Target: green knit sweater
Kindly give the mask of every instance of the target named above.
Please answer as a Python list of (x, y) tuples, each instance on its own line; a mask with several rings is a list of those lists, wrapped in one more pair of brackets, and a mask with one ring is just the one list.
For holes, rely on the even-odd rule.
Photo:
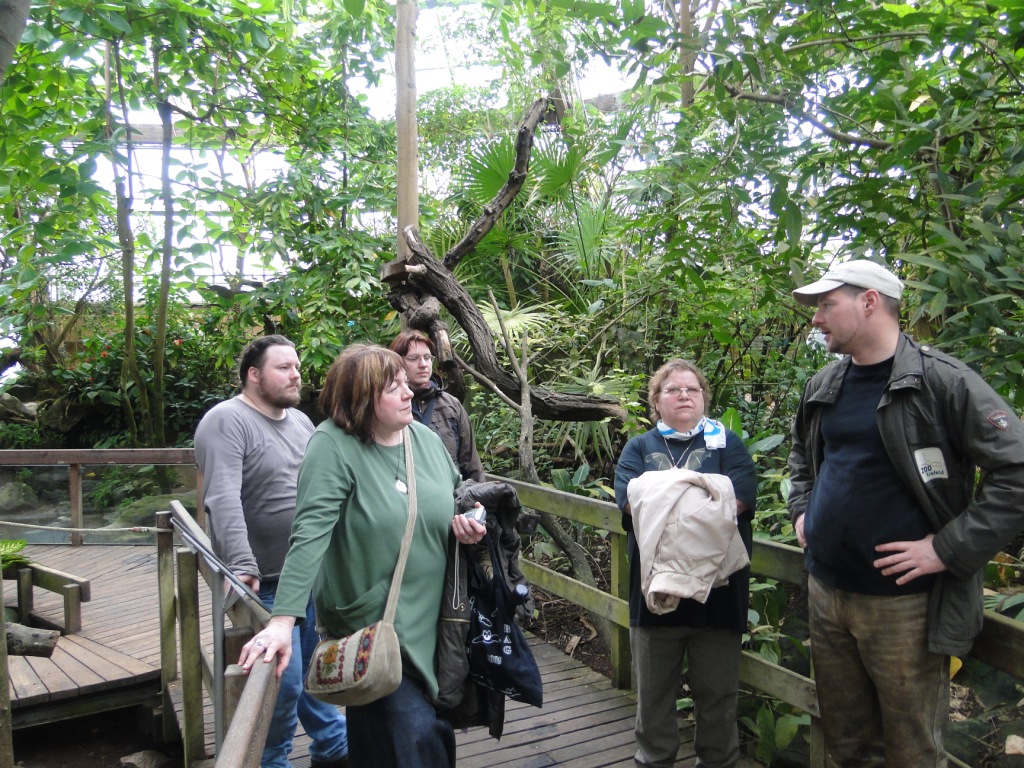
[[(405, 479), (404, 446), (387, 447), (364, 443), (327, 421), (320, 424), (310, 439), (299, 474), (297, 509), (272, 615), (304, 616), (307, 597), (312, 587), (319, 624), (329, 636), (342, 637), (382, 618), (407, 519), (407, 496), (396, 489), (396, 476)], [(462, 480), (441, 440), (427, 428), (415, 423), (410, 426), (417, 491), (417, 518), (394, 623), (402, 649), (404, 673), (423, 681), (432, 699), (437, 695), (434, 661), (438, 617), (445, 573), (447, 543), (454, 511), (453, 490)]]

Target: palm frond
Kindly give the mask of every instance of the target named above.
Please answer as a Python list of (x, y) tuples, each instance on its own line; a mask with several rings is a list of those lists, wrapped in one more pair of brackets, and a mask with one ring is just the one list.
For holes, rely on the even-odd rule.
[[(535, 338), (544, 334), (557, 321), (557, 317), (542, 305), (521, 305), (513, 309), (506, 310), (500, 309), (501, 320), (510, 338), (511, 343), (516, 346), (521, 338), (524, 331), (528, 331), (530, 336)], [(479, 303), (478, 307), (484, 319), (494, 336), (500, 340), (501, 328), (493, 307), (486, 303)]]

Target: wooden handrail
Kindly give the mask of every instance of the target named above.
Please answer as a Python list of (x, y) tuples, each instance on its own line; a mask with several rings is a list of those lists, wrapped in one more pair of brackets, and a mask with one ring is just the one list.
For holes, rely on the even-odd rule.
[[(84, 518), (82, 484), (82, 466), (94, 465), (195, 465), (194, 448), (144, 448), (140, 449), (52, 449), (0, 450), (0, 466), (67, 466), (69, 471), (70, 525), (71, 530), (70, 538), (72, 546), (80, 546), (85, 542), (81, 531), (84, 527)], [(201, 480), (197, 471), (197, 502), (201, 497)]]
[[(279, 686), (274, 664), (257, 664), (241, 686), (232, 684), (240, 675), (240, 667), (224, 664), (224, 649), (219, 654), (215, 648), (213, 662), (207, 657), (201, 646), (198, 627), (186, 616), (199, 613), (194, 594), (198, 586), (197, 576), (201, 575), (213, 593), (213, 604), (220, 607), (223, 602), (216, 597), (229, 585), (237, 597), (229, 603), (220, 616), (216, 610), (211, 612), (214, 625), (214, 644), (227, 640), (217, 629), (227, 616), (237, 632), (232, 639), (242, 643), (265, 626), (271, 615), (254, 594), (231, 573), (215, 554), (211, 542), (202, 529), (179, 502), (172, 500), (170, 515), (174, 526), (188, 544), (190, 551), (178, 553), (178, 600), (181, 606), (179, 621), (181, 627), (182, 697), (186, 707), (184, 740), (187, 761), (196, 762), (204, 739), (200, 686), (205, 684), (215, 708), (215, 721), (227, 727), (215, 761), (216, 768), (256, 768), (259, 764)], [(232, 715), (229, 723), (222, 723), (227, 711)], [(231, 695), (238, 695), (238, 702), (229, 699)]]
[[(741, 682), (811, 715), (811, 767), (824, 766), (824, 755), (813, 679), (792, 671), (745, 650), (741, 662)], [(515, 488), (524, 506), (608, 531), (614, 549), (618, 539), (624, 539), (618, 508), (613, 503), (569, 494), (550, 488), (489, 476), (493, 480), (508, 482)], [(617, 596), (625, 596), (629, 569), (614, 570), (608, 594), (524, 559), (521, 564), (524, 573), (533, 583), (547, 591), (569, 600), (608, 619), (621, 629), (629, 627), (626, 601)], [(986, 610), (982, 631), (975, 641), (970, 656), (1019, 679), (1024, 679), (1024, 624)], [(751, 567), (753, 575), (798, 585), (805, 583), (804, 554), (800, 548), (762, 538), (754, 538)], [(628, 679), (628, 673), (616, 672), (614, 667), (624, 659), (612, 654), (613, 680)], [(964, 766), (962, 762), (951, 756), (951, 765)]]
[[(256, 663), (248, 675), (232, 721), (215, 764), (216, 768), (254, 768), (259, 765), (280, 683), (275, 673), (276, 664)], [(235, 665), (227, 671), (229, 675), (241, 674), (239, 666)]]
[(115, 464), (124, 465), (156, 464), (161, 465), (195, 465), (194, 450), (190, 448), (143, 448), (141, 449), (36, 449), (16, 450), (6, 449), (0, 450), (0, 466), (55, 466)]
[[(607, 593), (523, 558), (522, 567), (529, 580), (548, 591), (570, 600), (610, 620), (615, 628), (610, 649), (614, 683), (622, 687), (629, 686), (628, 609), (626, 604), (628, 569), (625, 565), (625, 537), (616, 505), (494, 475), (488, 479), (509, 482), (516, 490), (523, 505), (608, 532), (612, 553), (612, 580)], [(260, 665), (248, 676), (216, 764), (218, 768), (247, 768), (257, 765), (277, 687), (272, 665)], [(29, 466), (65, 464), (72, 468), (72, 482), (83, 464), (194, 464), (193, 449), (107, 449), (62, 451), (22, 451), (0, 450), (0, 465)], [(816, 732), (817, 707), (813, 680), (745, 651), (741, 665), (741, 681), (812, 715), (811, 766), (823, 765), (820, 737)], [(158, 514), (158, 525), (165, 535), (158, 537), (158, 570), (160, 574), (162, 673), (165, 683), (176, 676), (174, 560), (171, 546), (173, 535), (169, 520), (173, 517), (180, 529), (206, 538), (201, 528), (178, 502), (172, 502), (172, 512)], [(983, 627), (970, 656), (1019, 679), (1024, 679), (1024, 624), (986, 610)], [(752, 572), (763, 577), (794, 584), (804, 583), (803, 552), (799, 548), (755, 537), (752, 556)], [(270, 617), (259, 602), (245, 596), (226, 611), (234, 624), (244, 633), (255, 633)], [(211, 585), (211, 564), (201, 555), (193, 568)], [(951, 764), (964, 765), (953, 757)]]

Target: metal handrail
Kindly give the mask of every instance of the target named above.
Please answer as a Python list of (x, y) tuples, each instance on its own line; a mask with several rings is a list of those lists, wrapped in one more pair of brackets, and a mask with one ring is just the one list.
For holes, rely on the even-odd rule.
[[(272, 664), (256, 665), (249, 677), (242, 677), (240, 667), (226, 663), (230, 654), (225, 619), (229, 619), (236, 633), (230, 637), (236, 646), (260, 630), (271, 617), (255, 593), (229, 569), (213, 550), (210, 540), (185, 508), (177, 501), (172, 501), (170, 511), (158, 514), (158, 550), (166, 553), (158, 559), (161, 582), (174, 577), (177, 589), (161, 588), (161, 616), (168, 612), (172, 618), (161, 623), (161, 652), (166, 692), (174, 682), (180, 682), (183, 702), (182, 730), (186, 768), (205, 758), (202, 689), (204, 685), (213, 701), (216, 766), (258, 767), (279, 684)], [(213, 656), (210, 660), (200, 644), (198, 628), (187, 627), (198, 614), (197, 575), (201, 575), (210, 589), (213, 638)], [(186, 547), (178, 549), (176, 575), (169, 573), (165, 564), (172, 559), (166, 554), (175, 531)], [(180, 677), (173, 661), (180, 652), (182, 663)], [(164, 601), (176, 597), (175, 606), (163, 606)], [(179, 628), (180, 644), (175, 639), (174, 623)]]

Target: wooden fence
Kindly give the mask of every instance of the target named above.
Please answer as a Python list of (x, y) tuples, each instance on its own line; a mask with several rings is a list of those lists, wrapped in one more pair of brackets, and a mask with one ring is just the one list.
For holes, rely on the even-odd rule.
[[(256, 766), (277, 686), (271, 665), (257, 665), (245, 679), (223, 659), (237, 657), (238, 649), (269, 617), (260, 604), (236, 586), (224, 600), (226, 575), (212, 555), (203, 527), (175, 501), (171, 511), (158, 515), (158, 561), (165, 712), (173, 712), (169, 697), (179, 695), (184, 703), (180, 730), (185, 744), (186, 766), (199, 765), (203, 754), (202, 690), (205, 685), (215, 703), (217, 768)], [(531, 583), (608, 619), (613, 627), (610, 650), (613, 684), (625, 688), (631, 684), (628, 629), (626, 541), (616, 505), (500, 477), (490, 478), (511, 483), (525, 507), (545, 511), (576, 523), (607, 532), (611, 551), (610, 589), (603, 592), (524, 558), (521, 567)], [(97, 464), (194, 464), (192, 449), (53, 451), (0, 451), (0, 465), (35, 466), (68, 465), (72, 490), (72, 528), (81, 528), (81, 466)], [(745, 650), (741, 667), (741, 682), (811, 715), (810, 755), (812, 768), (824, 765), (814, 681)], [(1024, 624), (987, 611), (983, 629), (970, 655), (1019, 679), (1024, 679)], [(806, 579), (801, 549), (755, 538), (751, 568), (756, 576), (799, 585)], [(214, 616), (227, 615), (234, 626), (226, 628), (214, 618), (214, 652), (209, 654), (200, 641), (198, 588), (201, 575), (210, 587)], [(184, 538), (188, 546), (175, 549), (174, 530)], [(174, 727), (165, 714), (165, 730)], [(953, 757), (951, 764), (965, 766)], [(180, 648), (181, 672), (177, 666)]]
[[(213, 552), (210, 540), (183, 506), (173, 500), (170, 512), (158, 513), (158, 567), (161, 625), (161, 666), (165, 713), (177, 712), (181, 715), (177, 726), (183, 742), (186, 768), (206, 765), (206, 726), (204, 714), (204, 692), (213, 703), (215, 768), (253, 768), (258, 767), (279, 686), (274, 664), (256, 664), (248, 676), (243, 676), (239, 667), (226, 661), (238, 657), (242, 645), (267, 624), (269, 613), (251, 590), (231, 574)], [(200, 576), (209, 588), (211, 601), (212, 647), (203, 646), (200, 622)], [(175, 531), (186, 545), (174, 549)], [(165, 731), (174, 724), (165, 716)], [(178, 657), (181, 661), (180, 673), (176, 666)]]
[[(630, 662), (628, 635), (628, 568), (626, 562), (626, 537), (621, 525), (621, 514), (614, 504), (503, 478), (491, 477), (510, 483), (516, 490), (523, 505), (607, 532), (611, 549), (611, 576), (608, 592), (592, 588), (566, 576), (524, 559), (521, 564), (523, 572), (532, 583), (547, 591), (569, 600), (609, 620), (615, 626), (610, 649), (613, 682), (620, 687), (629, 686)], [(773, 663), (749, 651), (744, 651), (741, 666), (741, 682), (810, 715), (810, 765), (819, 768), (825, 764), (814, 680)], [(971, 656), (1018, 679), (1024, 679), (1024, 624), (987, 610), (983, 630), (974, 643)], [(796, 585), (804, 584), (803, 551), (799, 548), (762, 539), (754, 539), (751, 568), (753, 575)], [(951, 756), (951, 764), (967, 768), (966, 764)]]
[[(70, 542), (76, 547), (84, 542), (83, 468), (89, 466), (112, 465), (171, 465), (195, 467), (194, 450), (189, 448), (161, 448), (157, 449), (58, 449), (0, 450), (0, 466), (40, 467), (45, 466), (67, 466), (69, 474), (70, 516)], [(197, 499), (202, 497), (201, 481), (197, 472)], [(204, 522), (200, 513), (199, 522)]]

